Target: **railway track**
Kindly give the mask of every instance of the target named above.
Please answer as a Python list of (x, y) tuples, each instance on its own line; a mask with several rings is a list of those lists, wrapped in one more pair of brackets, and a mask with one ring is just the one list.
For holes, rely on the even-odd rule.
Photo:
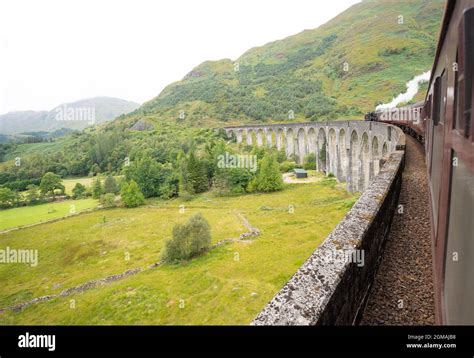
[(399, 204), (403, 206), (403, 213), (396, 213), (393, 220), (389, 237), (386, 244), (382, 260), (369, 296), (367, 304), (360, 325), (435, 325), (435, 317), (432, 256), (430, 228), (428, 188), (423, 147), (413, 137), (407, 136), (406, 159)]

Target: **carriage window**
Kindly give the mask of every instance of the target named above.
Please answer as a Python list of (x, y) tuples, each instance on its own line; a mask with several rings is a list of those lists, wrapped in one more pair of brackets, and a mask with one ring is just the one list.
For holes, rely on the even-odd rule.
[(448, 72), (444, 71), (443, 72), (441, 76), (441, 92), (440, 97), (441, 101), (440, 102), (440, 109), (438, 123), (444, 123), (445, 115), (447, 100), (447, 86), (448, 82), (446, 77)]
[(465, 136), (468, 137), (469, 135), (471, 124), (472, 100), (473, 75), (474, 67), (474, 9), (469, 9), (464, 14), (459, 27), (459, 43), (458, 56), (459, 72), (457, 78), (457, 86), (458, 96), (457, 107), (456, 109), (457, 113), (455, 125), (457, 129), (464, 131)]
[[(460, 121), (459, 111), (460, 105), (460, 97), (462, 96), (459, 96), (460, 90), (459, 71), (459, 67), (458, 70), (454, 72), (455, 77), (454, 84), (454, 105), (453, 112), (454, 110), (453, 117), (453, 128), (458, 129), (462, 128)], [(456, 57), (456, 63), (459, 64), (459, 50)]]
[(469, 136), (470, 129), (471, 125), (472, 97), (474, 69), (474, 8), (471, 8), (464, 13), (463, 23), (464, 25), (464, 54), (464, 61), (465, 67), (464, 71), (465, 79), (465, 89), (464, 112), (464, 123), (466, 136)]
[(437, 77), (434, 83), (434, 90), (433, 111), (433, 116), (432, 118), (435, 126), (440, 122), (441, 111), (442, 105), (442, 76), (438, 77)]
[(427, 109), (427, 116), (430, 120), (432, 117), (431, 118), (432, 112), (432, 95), (430, 94), (428, 98)]

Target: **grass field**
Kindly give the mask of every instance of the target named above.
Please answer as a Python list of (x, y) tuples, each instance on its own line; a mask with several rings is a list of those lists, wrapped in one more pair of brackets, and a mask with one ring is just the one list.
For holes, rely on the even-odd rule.
[[(83, 177), (81, 178), (75, 178), (63, 179), (62, 183), (65, 187), (65, 193), (69, 195), (72, 195), (72, 190), (76, 184), (76, 183), (80, 183), (85, 186), (87, 187), (91, 186), (93, 181), (96, 177)], [(101, 182), (103, 183), (104, 178), (101, 178)]]
[(11, 228), (43, 222), (80, 212), (84, 210), (96, 207), (99, 201), (92, 199), (84, 199), (82, 200), (71, 200), (60, 202), (23, 207), (9, 209), (0, 211), (0, 231)]
[[(182, 325), (199, 324), (248, 324), (332, 230), (356, 200), (355, 196), (337, 188), (334, 180), (324, 180), (318, 183), (288, 186), (280, 193), (247, 195), (238, 197), (214, 197), (207, 193), (185, 203), (178, 199), (166, 202), (153, 199), (145, 206), (134, 209), (119, 208), (92, 212), (65, 220), (16, 231), (0, 235), (0, 248), (38, 249), (40, 261), (36, 267), (20, 264), (0, 264), (0, 280), (2, 284), (0, 295), (0, 308), (5, 307), (44, 295), (58, 293), (64, 289), (95, 279), (123, 272), (128, 269), (147, 266), (158, 261), (165, 241), (170, 238), (174, 223), (184, 221), (191, 215), (200, 211), (210, 223), (213, 242), (233, 237), (247, 231), (235, 215), (236, 210), (243, 214), (251, 224), (261, 230), (261, 235), (249, 243), (237, 242), (222, 246), (188, 262), (152, 269), (99, 288), (31, 306), (20, 312), (7, 311), (0, 315), (0, 324), (175, 324)], [(184, 204), (184, 213), (180, 213), (179, 206)]]
[[(87, 187), (88, 187), (92, 186), (93, 181), (97, 178), (95, 177), (82, 177), (78, 178), (69, 178), (63, 179), (62, 183), (65, 187), (65, 193), (69, 195), (72, 195), (72, 190), (76, 184), (76, 183), (80, 183)], [(101, 179), (102, 184), (107, 176), (101, 175), (100, 177)], [(115, 179), (117, 180), (122, 176), (115, 176)]]

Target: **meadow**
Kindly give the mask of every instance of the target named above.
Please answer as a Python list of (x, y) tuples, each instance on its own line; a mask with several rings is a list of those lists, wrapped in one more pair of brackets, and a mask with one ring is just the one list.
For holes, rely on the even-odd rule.
[(160, 266), (94, 289), (30, 306), (18, 312), (6, 311), (0, 314), (0, 324), (158, 324), (171, 325), (248, 324), (333, 229), (353, 204), (358, 197), (338, 188), (335, 180), (325, 179), (317, 183), (289, 185), (282, 191), (269, 194), (254, 194), (235, 197), (218, 197), (208, 192), (187, 201), (179, 199), (168, 201), (152, 199), (144, 206), (134, 209), (116, 208), (86, 213), (60, 221), (0, 234), (0, 248), (38, 249), (40, 262), (34, 267), (23, 264), (0, 264), (0, 280), (2, 284), (0, 295), (0, 309), (44, 295), (56, 294), (69, 287), (138, 267), (145, 268), (159, 260), (165, 241), (171, 237), (173, 225), (200, 211), (210, 223), (213, 243), (228, 238), (235, 238), (247, 231), (235, 212), (240, 213), (262, 233), (250, 242), (233, 242), (214, 249), (201, 256), (180, 264)]
[(13, 208), (0, 211), (0, 231), (22, 226), (44, 222), (63, 217), (76, 214), (88, 209), (95, 208), (98, 204), (98, 200), (90, 199), (83, 199), (81, 200), (71, 200), (23, 207)]

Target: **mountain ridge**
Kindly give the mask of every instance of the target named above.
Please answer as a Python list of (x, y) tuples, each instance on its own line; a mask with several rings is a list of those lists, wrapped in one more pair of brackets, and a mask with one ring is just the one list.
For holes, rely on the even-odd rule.
[(317, 28), (304, 30), (296, 34), (245, 51), (237, 60), (225, 59), (204, 62), (196, 66), (180, 80), (169, 84), (157, 96), (146, 102), (128, 118), (134, 119), (147, 117), (156, 120), (176, 120), (199, 126), (220, 123), (291, 120), (291, 112), (297, 120), (328, 120), (346, 118), (361, 118), (364, 112), (374, 109), (376, 105), (390, 100), (404, 90), (407, 81), (431, 68), (444, 6), (444, 0), (408, 0), (401, 3), (391, 0), (365, 0), (351, 7)]
[(94, 119), (94, 124), (101, 124), (112, 120), (123, 114), (131, 113), (141, 105), (134, 102), (113, 97), (101, 96), (87, 98), (72, 102), (63, 103), (55, 107), (49, 111), (34, 111), (30, 110), (22, 111), (12, 111), (0, 116), (0, 133), (7, 135), (21, 134), (27, 132), (41, 132), (39, 131), (52, 132), (63, 128), (68, 129), (81, 130), (92, 124), (91, 121), (83, 120), (80, 118), (69, 120), (57, 120), (57, 114), (70, 108), (87, 110), (93, 109)]

